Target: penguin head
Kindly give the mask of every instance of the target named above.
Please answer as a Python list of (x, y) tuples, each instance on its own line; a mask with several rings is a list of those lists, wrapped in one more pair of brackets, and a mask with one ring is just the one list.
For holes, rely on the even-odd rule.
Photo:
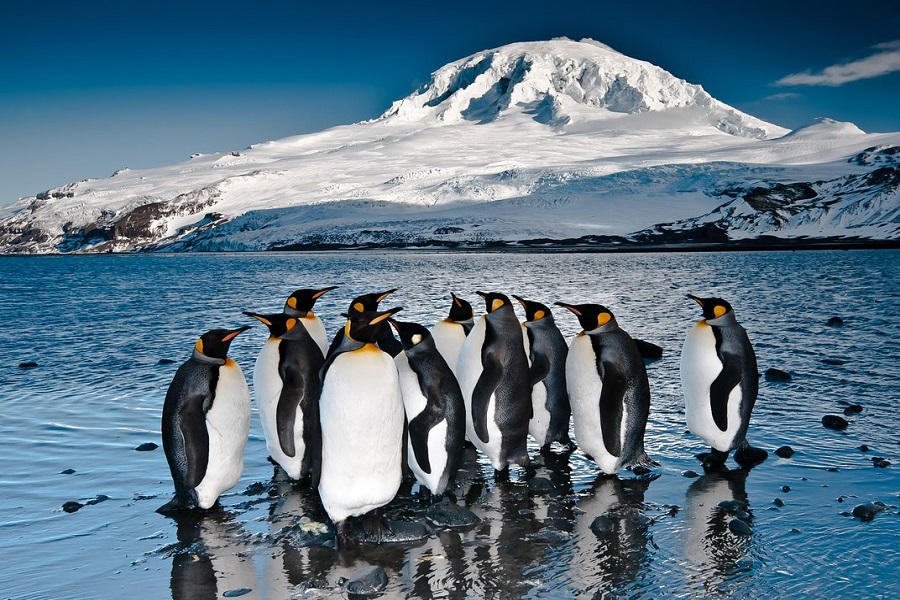
[(550, 318), (552, 321), (552, 314), (549, 308), (545, 305), (539, 302), (527, 300), (517, 295), (512, 296), (524, 307), (526, 314), (526, 321), (531, 322), (538, 321), (545, 318)]
[(486, 310), (488, 314), (492, 313), (506, 306), (512, 307), (510, 299), (505, 294), (493, 292), (488, 293), (477, 291), (475, 292), (485, 300)]
[(194, 348), (194, 352), (209, 358), (225, 360), (231, 343), (234, 338), (242, 332), (250, 329), (250, 326), (244, 326), (239, 328), (231, 330), (225, 329), (217, 329), (206, 332), (197, 341)]
[(377, 311), (378, 305), (389, 295), (397, 290), (397, 287), (386, 291), (366, 294), (356, 297), (351, 303), (348, 310), (349, 313), (360, 312), (368, 312)]
[(609, 309), (599, 304), (584, 304), (572, 305), (559, 302), (554, 303), (563, 307), (575, 314), (581, 326), (586, 334), (607, 332), (618, 328), (615, 317)]
[(316, 301), (323, 295), (329, 291), (336, 289), (337, 285), (320, 289), (299, 289), (294, 291), (288, 298), (285, 303), (283, 311), (286, 314), (295, 317), (305, 317), (313, 308)]
[(387, 320), (402, 309), (402, 307), (398, 307), (385, 311), (374, 311), (350, 312), (344, 315), (348, 319), (344, 329), (345, 336), (353, 340), (364, 343), (376, 343), (379, 333), (383, 327), (387, 326)]
[(429, 330), (420, 324), (411, 322), (400, 322), (389, 318), (390, 325), (396, 330), (405, 351), (409, 351), (425, 340), (432, 336)]
[(295, 328), (298, 324), (298, 316), (282, 313), (265, 315), (246, 311), (242, 314), (255, 318), (268, 327), (271, 338), (282, 338)]
[(725, 325), (736, 322), (733, 309), (727, 300), (715, 297), (702, 298), (689, 294), (686, 296), (696, 302), (703, 309), (703, 316), (707, 323), (711, 325)]
[(474, 312), (470, 303), (451, 292), (452, 302), (448, 317), (448, 320), (456, 323), (473, 320), (474, 316)]

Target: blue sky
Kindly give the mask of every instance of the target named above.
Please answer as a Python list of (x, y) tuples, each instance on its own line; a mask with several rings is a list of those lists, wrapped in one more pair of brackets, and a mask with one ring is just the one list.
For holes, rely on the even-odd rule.
[(192, 153), (239, 150), (251, 144), (372, 118), (428, 80), (430, 73), (449, 62), (503, 44), (560, 37), (593, 38), (637, 59), (647, 60), (692, 83), (699, 84), (719, 100), (758, 117), (792, 129), (824, 117), (853, 122), (870, 133), (900, 130), (900, 3), (887, 0), (709, 2), (570, 0), (499, 2), (371, 2), (315, 3), (296, 1), (234, 2), (230, 0), (171, 2), (5, 0), (0, 17), (0, 205), (79, 179), (108, 176), (121, 167), (145, 168), (182, 162)]

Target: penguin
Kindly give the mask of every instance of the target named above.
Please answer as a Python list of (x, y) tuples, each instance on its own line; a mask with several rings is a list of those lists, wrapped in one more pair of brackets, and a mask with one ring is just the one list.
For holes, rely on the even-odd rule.
[(269, 327), (270, 336), (258, 355), (253, 375), (255, 397), (269, 453), (273, 461), (280, 465), (291, 479), (300, 480), (309, 476), (315, 484), (321, 452), (321, 429), (319, 421), (318, 402), (321, 369), (324, 363), (324, 356), (320, 346), (305, 326), (311, 319), (291, 316), (284, 313), (265, 315), (249, 312), (244, 312)]
[[(348, 316), (355, 313), (376, 311), (380, 303), (390, 294), (398, 289), (394, 288), (380, 293), (370, 293), (355, 297), (348, 308)], [(382, 328), (379, 328), (376, 343), (379, 348), (394, 357), (403, 350), (402, 345), (393, 335), (390, 327), (386, 325)], [(326, 358), (330, 357), (337, 347), (341, 345), (344, 335), (344, 329), (340, 329), (336, 334), (326, 354)]]
[(324, 326), (321, 320), (313, 312), (314, 303), (324, 294), (337, 288), (337, 285), (316, 290), (312, 289), (297, 289), (287, 298), (283, 310), (284, 314), (301, 319), (303, 326), (320, 348), (322, 355), (326, 355), (329, 346)]
[(746, 439), (751, 413), (757, 399), (759, 375), (755, 353), (745, 329), (738, 323), (732, 305), (719, 297), (702, 298), (688, 294), (688, 298), (699, 304), (704, 316), (687, 334), (682, 350), (680, 368), (681, 380), (685, 403), (685, 412), (688, 428), (712, 447), (710, 453), (698, 455), (705, 467), (713, 468), (723, 464), (731, 451), (736, 449), (735, 460), (743, 466), (751, 466), (765, 460), (769, 454), (764, 450), (751, 447)]
[(644, 437), (650, 406), (650, 389), (644, 361), (636, 344), (629, 334), (620, 328), (610, 309), (598, 304), (582, 304), (574, 305), (556, 302), (561, 306), (575, 314), (583, 330), (571, 342), (566, 363), (566, 376), (576, 443), (600, 468), (604, 474), (613, 475), (623, 468), (652, 463), (644, 449)]
[(458, 379), (465, 403), (467, 436), (488, 458), (500, 478), (506, 478), (510, 463), (528, 467), (527, 441), (529, 421), (532, 415), (528, 358), (525, 351), (522, 329), (509, 298), (502, 293), (487, 293), (478, 291), (479, 295), (485, 300), (487, 313), (477, 320), (461, 349), (457, 367)]
[(568, 434), (571, 412), (566, 382), (566, 360), (568, 352), (568, 344), (555, 323), (552, 313), (546, 305), (514, 295), (512, 296), (525, 308), (526, 318), (523, 324), (530, 367), (529, 371), (532, 388), (532, 408), (533, 416), (529, 424), (529, 432), (544, 452), (549, 451), (552, 443), (557, 442), (565, 446), (568, 451), (574, 450), (574, 445), (571, 441)]
[(474, 324), (474, 312), (470, 303), (451, 292), (452, 301), (448, 317), (432, 325), (431, 335), (437, 348), (455, 375), (460, 350), (464, 341)]
[(408, 422), (408, 463), (421, 485), (427, 488), (433, 498), (442, 495), (453, 481), (461, 461), (465, 436), (465, 408), (459, 384), (437, 347), (432, 334), (423, 326), (416, 323), (400, 322), (390, 319), (390, 323), (397, 333), (405, 350), (394, 358), (398, 371), (402, 398)]
[(387, 525), (375, 511), (392, 500), (400, 486), (403, 470), (403, 447), (404, 412), (398, 373), (393, 358), (377, 347), (375, 343), (390, 317), (402, 309), (397, 308), (382, 312), (366, 311), (349, 313), (341, 342), (323, 366), (319, 404), (322, 433), (322, 459), (318, 490), (324, 509), (337, 528), (337, 547), (353, 543), (349, 518), (366, 516), (364, 525), (379, 534), (370, 537), (383, 537), (389, 533)]
[(214, 505), (222, 492), (234, 486), (242, 475), (244, 450), (249, 434), (250, 408), (250, 393), (241, 367), (226, 355), (234, 338), (250, 326), (245, 326), (233, 330), (217, 329), (204, 333), (195, 344), (191, 357), (179, 367), (169, 387), (164, 401), (161, 426), (163, 446), (175, 488), (174, 498), (157, 511), (162, 513), (181, 510), (208, 509)]

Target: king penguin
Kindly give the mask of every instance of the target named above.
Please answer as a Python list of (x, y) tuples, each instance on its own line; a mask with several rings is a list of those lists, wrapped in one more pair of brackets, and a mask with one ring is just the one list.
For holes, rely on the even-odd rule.
[(704, 317), (688, 332), (682, 349), (680, 369), (682, 386), (685, 400), (685, 412), (688, 428), (711, 446), (711, 451), (698, 456), (708, 468), (723, 465), (731, 450), (736, 449), (735, 460), (743, 466), (752, 466), (768, 458), (765, 450), (750, 447), (746, 440), (750, 417), (758, 395), (758, 369), (755, 353), (745, 329), (737, 322), (732, 306), (720, 297), (700, 298), (689, 294), (689, 298), (700, 304)]
[(437, 348), (432, 334), (421, 324), (390, 320), (405, 349), (394, 358), (398, 370), (401, 392), (408, 423), (408, 463), (420, 483), (435, 497), (444, 493), (453, 481), (461, 461), (465, 436), (465, 408), (458, 382)]
[(566, 375), (576, 443), (607, 475), (613, 475), (623, 468), (651, 463), (644, 449), (644, 435), (650, 407), (650, 389), (644, 361), (636, 344), (629, 334), (620, 328), (612, 312), (600, 304), (585, 304), (573, 305), (556, 302), (575, 314), (583, 330), (571, 342), (566, 364)]
[(316, 301), (324, 294), (337, 288), (337, 285), (320, 289), (297, 289), (287, 298), (282, 313), (292, 317), (299, 318), (305, 329), (320, 348), (323, 356), (327, 355), (328, 343), (326, 332), (323, 323), (313, 311)]
[(234, 486), (242, 474), (244, 449), (249, 435), (250, 407), (250, 392), (240, 366), (226, 355), (234, 338), (250, 326), (233, 330), (217, 329), (204, 333), (196, 343), (191, 356), (177, 371), (168, 389), (163, 406), (161, 427), (163, 446), (175, 488), (175, 498), (157, 510), (164, 512), (212, 507), (222, 492)]
[[(392, 500), (400, 485), (404, 467), (402, 447), (403, 443), (404, 411), (397, 369), (392, 357), (377, 347), (375, 343), (390, 317), (401, 309), (397, 308), (381, 312), (366, 311), (349, 314), (341, 343), (328, 358), (322, 370), (322, 384), (319, 404), (322, 433), (322, 461), (318, 490), (325, 510), (336, 526), (338, 546), (352, 542), (348, 519), (369, 514)], [(366, 525), (381, 531), (387, 526), (376, 513)]]
[[(363, 294), (353, 299), (348, 308), (347, 316), (351, 317), (357, 313), (377, 311), (379, 305), (387, 296), (396, 291), (396, 288), (382, 292)], [(378, 337), (374, 343), (383, 351), (393, 357), (400, 353), (403, 349), (401, 344), (394, 336), (390, 327), (386, 325), (378, 330)], [(325, 355), (327, 360), (341, 344), (345, 334), (344, 329), (339, 329)]]
[(459, 384), (465, 401), (467, 436), (477, 448), (487, 456), (498, 475), (505, 478), (510, 464), (528, 465), (527, 442), (529, 422), (532, 415), (528, 358), (525, 351), (522, 328), (508, 297), (500, 293), (479, 293), (485, 301), (487, 313), (478, 319), (466, 339), (460, 352), (457, 369)]
[(544, 304), (512, 295), (525, 308), (526, 318), (523, 324), (525, 331), (530, 368), (530, 382), (532, 386), (532, 407), (533, 415), (529, 424), (529, 432), (544, 452), (549, 451), (552, 443), (557, 442), (565, 446), (568, 451), (575, 450), (568, 434), (571, 412), (566, 381), (566, 360), (569, 346), (555, 323), (554, 318), (549, 308)]
[(448, 317), (432, 325), (431, 335), (437, 348), (455, 375), (459, 354), (463, 344), (474, 323), (474, 312), (470, 303), (451, 292), (452, 301)]
[(310, 477), (315, 485), (321, 450), (321, 429), (319, 420), (318, 401), (320, 382), (320, 371), (324, 363), (324, 356), (320, 346), (305, 326), (310, 320), (282, 313), (266, 315), (244, 312), (269, 327), (270, 336), (259, 353), (253, 375), (255, 397), (270, 457), (294, 480)]

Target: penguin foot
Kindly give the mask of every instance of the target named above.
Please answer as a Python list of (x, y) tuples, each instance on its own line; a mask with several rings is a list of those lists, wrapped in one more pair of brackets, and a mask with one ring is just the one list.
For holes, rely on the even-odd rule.
[(496, 481), (505, 482), (510, 480), (510, 471), (509, 466), (507, 466), (501, 470), (494, 469), (494, 480)]
[(765, 449), (753, 447), (745, 440), (735, 452), (734, 457), (736, 462), (744, 469), (749, 470), (765, 461), (768, 457), (768, 453)]
[(170, 501), (156, 509), (156, 512), (163, 515), (170, 515), (201, 510), (194, 494), (185, 495), (176, 493), (174, 497)]
[(710, 448), (710, 452), (697, 454), (696, 457), (701, 461), (702, 465), (705, 470), (719, 470), (723, 469), (728, 458), (729, 453)]
[(348, 521), (345, 520), (335, 524), (336, 533), (335, 538), (335, 550), (342, 550), (355, 546), (356, 540), (352, 534), (350, 525)]

